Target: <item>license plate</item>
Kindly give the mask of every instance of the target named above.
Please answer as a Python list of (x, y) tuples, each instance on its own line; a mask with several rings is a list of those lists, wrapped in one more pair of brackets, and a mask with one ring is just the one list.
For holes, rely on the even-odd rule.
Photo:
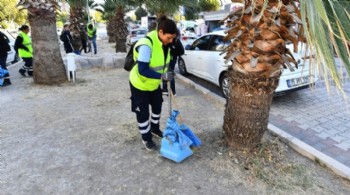
[(301, 77), (288, 80), (287, 79), (287, 84), (289, 88), (292, 87), (294, 87), (302, 85), (309, 83), (309, 77), (307, 76), (303, 77)]

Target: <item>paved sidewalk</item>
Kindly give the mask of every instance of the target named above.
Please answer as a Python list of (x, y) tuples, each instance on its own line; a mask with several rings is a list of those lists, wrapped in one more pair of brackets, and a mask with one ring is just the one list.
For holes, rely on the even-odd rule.
[[(299, 91), (280, 97), (274, 99), (271, 109), (270, 116), (270, 123), (314, 148), (315, 149), (324, 154), (339, 162), (340, 166), (333, 167), (343, 173), (345, 177), (350, 178), (349, 172), (344, 172), (350, 170), (350, 100), (345, 98), (340, 94), (337, 91), (333, 85), (328, 93), (324, 84), (321, 82), (314, 88)], [(350, 98), (350, 83), (349, 81), (344, 84), (345, 93)], [(295, 102), (294, 107), (290, 108), (290, 102)], [(340, 168), (341, 164), (345, 165), (345, 169)]]

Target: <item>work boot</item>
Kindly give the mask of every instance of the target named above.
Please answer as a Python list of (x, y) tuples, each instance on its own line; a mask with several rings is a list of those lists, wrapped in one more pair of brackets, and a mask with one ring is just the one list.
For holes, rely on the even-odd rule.
[(11, 79), (4, 79), (4, 81), (1, 87), (4, 87), (12, 84), (10, 80)]
[(19, 68), (19, 73), (24, 77), (26, 77), (25, 73), (26, 71), (25, 70), (21, 68), (20, 70)]
[(12, 84), (9, 77), (8, 77), (4, 79), (3, 85), (11, 85)]
[(156, 130), (151, 130), (151, 133), (156, 136), (160, 138), (163, 138), (163, 132), (158, 129)]
[(153, 151), (157, 150), (157, 147), (155, 143), (151, 140), (149, 141), (142, 141), (145, 146), (145, 148), (149, 151)]

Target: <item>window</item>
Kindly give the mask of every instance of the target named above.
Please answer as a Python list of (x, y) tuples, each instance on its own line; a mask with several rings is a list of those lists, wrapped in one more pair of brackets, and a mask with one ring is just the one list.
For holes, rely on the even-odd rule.
[(213, 36), (209, 49), (211, 51), (223, 51), (223, 49), (230, 45), (231, 42), (229, 41), (224, 42), (224, 37), (222, 36), (217, 35)]
[(208, 48), (211, 36), (209, 35), (205, 36), (204, 36), (199, 39), (198, 39), (193, 43), (191, 48), (195, 50), (208, 50)]

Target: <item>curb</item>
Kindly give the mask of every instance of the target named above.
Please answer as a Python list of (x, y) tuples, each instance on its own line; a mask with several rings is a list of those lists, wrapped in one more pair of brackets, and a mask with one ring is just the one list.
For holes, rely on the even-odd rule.
[[(336, 174), (342, 177), (350, 180), (350, 168), (341, 163), (337, 161), (331, 157), (319, 151), (295, 137), (282, 130), (270, 123), (268, 125), (268, 131), (276, 135), (281, 138), (281, 140), (300, 154), (318, 163), (322, 166), (328, 167)], [(201, 86), (189, 79), (177, 73), (176, 77), (180, 79), (184, 82), (190, 85), (194, 86), (194, 88), (200, 91), (204, 94), (208, 95), (221, 103), (226, 104), (226, 99), (216, 94)]]

